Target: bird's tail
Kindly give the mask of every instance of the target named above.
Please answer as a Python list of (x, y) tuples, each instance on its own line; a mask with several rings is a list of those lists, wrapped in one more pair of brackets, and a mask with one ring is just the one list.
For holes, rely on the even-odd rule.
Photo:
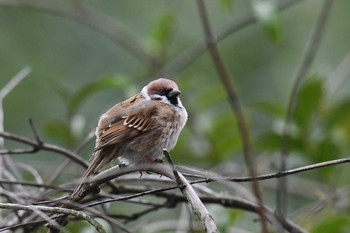
[(97, 172), (103, 167), (114, 159), (114, 155), (115, 155), (116, 150), (115, 148), (112, 150), (107, 150), (101, 149), (94, 152), (91, 158), (91, 161), (89, 166), (85, 172), (84, 173), (80, 181), (78, 187), (77, 185), (71, 195), (71, 197), (73, 197), (78, 194), (80, 195), (82, 194), (79, 194), (86, 183), (91, 176), (92, 175)]
[(75, 188), (71, 195), (71, 197), (73, 197), (79, 193), (86, 183), (89, 177), (99, 170), (103, 165), (102, 164), (103, 160), (103, 156), (101, 156), (101, 150), (94, 152), (94, 155), (93, 153), (92, 158), (90, 164), (84, 173), (79, 183)]

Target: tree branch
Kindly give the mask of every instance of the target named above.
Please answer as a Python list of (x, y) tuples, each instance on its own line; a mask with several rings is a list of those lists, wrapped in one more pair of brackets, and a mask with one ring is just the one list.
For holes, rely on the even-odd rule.
[(59, 146), (47, 143), (44, 143), (40, 141), (33, 141), (21, 136), (17, 135), (7, 132), (3, 131), (5, 132), (0, 132), (0, 137), (4, 138), (24, 144), (32, 147), (32, 149), (30, 150), (0, 150), (0, 155), (13, 154), (24, 153), (22, 154), (31, 153), (35, 153), (38, 151), (42, 150), (54, 152), (63, 155), (78, 164), (85, 168), (89, 167), (88, 166), (88, 163), (78, 155), (74, 153), (73, 152)]
[[(245, 161), (249, 171), (249, 175), (253, 177), (256, 176), (255, 166), (255, 160), (249, 133), (245, 120), (239, 99), (236, 91), (231, 81), (231, 77), (218, 49), (215, 42), (215, 37), (212, 32), (206, 10), (205, 5), (203, 0), (197, 0), (197, 3), (201, 20), (203, 25), (204, 31), (206, 38), (208, 50), (211, 56), (213, 62), (223, 85), (229, 98), (229, 102), (233, 110), (237, 120), (240, 136), (241, 137)], [(258, 202), (261, 207), (260, 214), (259, 213), (260, 218), (261, 228), (263, 233), (268, 233), (268, 228), (265, 219), (263, 206), (263, 201), (259, 183), (256, 181), (252, 181), (252, 189), (255, 196)]]
[(213, 233), (218, 233), (219, 231), (214, 221), (214, 220), (198, 196), (193, 188), (187, 180), (182, 174), (177, 171), (170, 156), (170, 155), (166, 149), (165, 150), (164, 148), (163, 153), (168, 161), (173, 172), (174, 176), (174, 180), (177, 184), (178, 187), (191, 206), (194, 212), (201, 220), (204, 226), (206, 232)]
[[(300, 66), (297, 72), (294, 80), (295, 80), (290, 96), (286, 114), (284, 122), (281, 149), (280, 170), (283, 171), (286, 169), (286, 159), (289, 153), (289, 139), (290, 126), (292, 122), (295, 109), (298, 103), (298, 94), (303, 82), (306, 77), (307, 72), (315, 58), (325, 27), (333, 2), (333, 0), (325, 0), (320, 14), (317, 21), (310, 39), (306, 48), (304, 56), (301, 61)], [(287, 197), (287, 179), (280, 179), (278, 183), (279, 188), (277, 193), (276, 202), (277, 210), (282, 220), (283, 220), (285, 213), (286, 215)]]
[(106, 232), (103, 228), (101, 224), (100, 224), (91, 217), (83, 212), (78, 211), (71, 209), (64, 208), (58, 207), (37, 206), (30, 205), (26, 205), (7, 203), (0, 203), (0, 209), (4, 209), (23, 210), (30, 211), (39, 210), (43, 212), (55, 213), (55, 214), (59, 213), (61, 214), (72, 215), (85, 220), (91, 224), (96, 230), (97, 232), (104, 233)]

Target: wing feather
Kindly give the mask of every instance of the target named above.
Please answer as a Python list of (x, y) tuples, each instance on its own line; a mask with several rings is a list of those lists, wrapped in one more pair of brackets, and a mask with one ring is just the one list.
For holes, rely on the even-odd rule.
[[(154, 119), (156, 112), (156, 105), (145, 106), (145, 104), (141, 102), (142, 98), (137, 98), (133, 97), (115, 106), (115, 112), (107, 112), (107, 114), (115, 116), (111, 118), (109, 117), (107, 118), (112, 120), (101, 119), (99, 124), (100, 124), (95, 151), (96, 151), (108, 146), (113, 145), (120, 143), (124, 143), (141, 134), (145, 133), (153, 127), (156, 123)], [(129, 104), (131, 104), (135, 107), (130, 108)], [(113, 111), (113, 108), (110, 110)]]

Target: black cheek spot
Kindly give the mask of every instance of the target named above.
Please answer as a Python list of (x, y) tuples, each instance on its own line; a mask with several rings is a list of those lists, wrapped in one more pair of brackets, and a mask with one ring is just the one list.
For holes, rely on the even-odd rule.
[(174, 98), (169, 98), (170, 103), (173, 105), (177, 106), (178, 104), (178, 98), (176, 97)]

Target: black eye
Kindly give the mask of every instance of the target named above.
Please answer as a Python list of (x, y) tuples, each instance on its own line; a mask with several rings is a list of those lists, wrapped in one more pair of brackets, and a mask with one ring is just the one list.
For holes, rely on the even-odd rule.
[(167, 91), (165, 90), (161, 90), (161, 92), (160, 90), (158, 94), (162, 96), (166, 96), (167, 95)]
[(161, 90), (155, 91), (154, 94), (157, 95), (162, 96), (166, 96), (167, 95), (167, 91), (163, 89)]
[(168, 99), (170, 103), (174, 105), (178, 105), (178, 96), (180, 93), (180, 91), (175, 89), (174, 89), (170, 88), (172, 89), (164, 89), (157, 91), (153, 97), (151, 98), (154, 100), (162, 100), (162, 96), (164, 96)]

